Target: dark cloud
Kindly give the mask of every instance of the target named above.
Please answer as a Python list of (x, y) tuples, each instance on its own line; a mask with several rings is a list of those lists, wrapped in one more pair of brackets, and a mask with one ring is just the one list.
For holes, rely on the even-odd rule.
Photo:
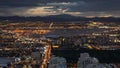
[(8, 8), (0, 8), (0, 16), (8, 16), (21, 15), (25, 15), (25, 13), (24, 12), (29, 9), (31, 8), (25, 7), (21, 7), (17, 8), (19, 7), (14, 8), (16, 7), (12, 8), (6, 7)]
[(74, 2), (79, 0), (0, 0), (0, 7), (20, 7), (33, 6), (39, 6), (40, 4), (44, 4), (45, 6), (46, 3), (59, 2)]
[(33, 1), (35, 0), (0, 0), (0, 7), (22, 7), (33, 6), (37, 6), (37, 3), (39, 3), (39, 0)]
[(101, 1), (97, 0), (99, 1), (94, 0), (96, 1), (91, 2), (93, 1), (82, 1), (76, 2), (80, 5), (75, 6), (71, 6), (69, 7), (69, 11), (79, 11), (83, 12), (94, 11), (100, 12), (109, 11), (114, 11), (112, 10), (116, 11), (114, 10), (120, 10), (120, 6), (119, 8), (120, 4), (119, 5), (120, 1), (120, 0), (104, 0), (106, 1), (100, 0)]
[[(105, 6), (105, 8), (111, 6), (115, 7), (113, 6), (120, 6), (119, 4), (120, 2), (120, 0), (0, 0), (0, 7), (7, 7), (5, 6), (9, 7), (13, 6), (11, 7), (22, 7), (29, 6), (33, 6), (46, 5), (46, 3), (54, 3), (67, 2), (74, 2), (81, 3), (79, 4), (80, 6), (82, 1), (82, 3), (86, 3), (86, 6), (90, 6), (87, 8), (91, 7), (89, 8), (96, 6), (97, 4), (98, 7), (102, 5), (103, 6)], [(84, 5), (81, 7), (86, 7)]]
[[(20, 15), (18, 14), (26, 15), (21, 13), (23, 13), (29, 10), (30, 9), (32, 9), (36, 7), (53, 6), (53, 8), (43, 8), (47, 11), (54, 11), (59, 13), (72, 12), (72, 15), (74, 12), (78, 12), (83, 13), (80, 15), (85, 16), (89, 15), (92, 16), (100, 16), (104, 15), (102, 16), (107, 15), (120, 16), (119, 12), (120, 10), (120, 6), (119, 8), (120, 4), (119, 5), (120, 1), (120, 0), (0, 0), (0, 15)], [(44, 11), (43, 9), (42, 11)], [(40, 13), (39, 15), (41, 15)]]

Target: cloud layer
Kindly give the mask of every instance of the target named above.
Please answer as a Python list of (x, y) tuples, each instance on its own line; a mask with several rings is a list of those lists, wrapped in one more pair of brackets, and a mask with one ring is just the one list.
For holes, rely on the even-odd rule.
[(120, 0), (0, 0), (0, 16), (12, 16), (16, 15), (21, 16), (44, 16), (48, 15), (65, 14), (69, 14), (77, 16), (111, 16), (120, 17), (119, 11), (120, 13), (120, 6), (119, 8), (120, 4), (119, 5), (120, 1)]

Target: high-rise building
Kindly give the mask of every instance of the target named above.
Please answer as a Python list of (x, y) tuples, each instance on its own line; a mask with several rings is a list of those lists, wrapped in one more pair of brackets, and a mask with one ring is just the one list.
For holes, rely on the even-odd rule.
[(77, 68), (117, 68), (117, 66), (113, 64), (99, 63), (98, 59), (93, 57), (90, 57), (88, 53), (82, 53), (81, 52), (80, 57), (77, 63)]
[(48, 68), (67, 68), (66, 61), (66, 59), (65, 58), (52, 56), (49, 62)]
[(80, 57), (77, 63), (77, 68), (86, 68), (86, 66), (90, 64), (94, 64), (99, 62), (96, 58), (92, 57), (90, 57), (88, 53), (84, 53), (80, 54)]
[(100, 63), (96, 64), (90, 64), (85, 67), (87, 68), (117, 68), (117, 66), (113, 64), (103, 64)]

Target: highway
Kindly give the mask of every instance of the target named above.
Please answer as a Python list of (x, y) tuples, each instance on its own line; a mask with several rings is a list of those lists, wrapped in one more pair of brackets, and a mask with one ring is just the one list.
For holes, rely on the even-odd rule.
[(41, 68), (47, 68), (51, 55), (51, 45), (46, 45), (46, 50), (44, 51), (44, 55), (42, 63), (40, 67)]

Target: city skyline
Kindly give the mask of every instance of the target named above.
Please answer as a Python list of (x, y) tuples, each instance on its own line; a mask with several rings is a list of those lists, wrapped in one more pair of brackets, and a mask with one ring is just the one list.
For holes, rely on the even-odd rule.
[(52, 15), (67, 14), (75, 16), (92, 17), (120, 17), (120, 13), (119, 15), (120, 10), (119, 6), (120, 6), (119, 2), (120, 2), (119, 0), (103, 0), (105, 1), (101, 0), (51, 0), (53, 1), (49, 0), (35, 0), (37, 1), (31, 0), (22, 0), (24, 1), (18, 0), (0, 0), (0, 16), (45, 16)]
[(120, 0), (0, 0), (0, 68), (120, 68), (120, 6)]

